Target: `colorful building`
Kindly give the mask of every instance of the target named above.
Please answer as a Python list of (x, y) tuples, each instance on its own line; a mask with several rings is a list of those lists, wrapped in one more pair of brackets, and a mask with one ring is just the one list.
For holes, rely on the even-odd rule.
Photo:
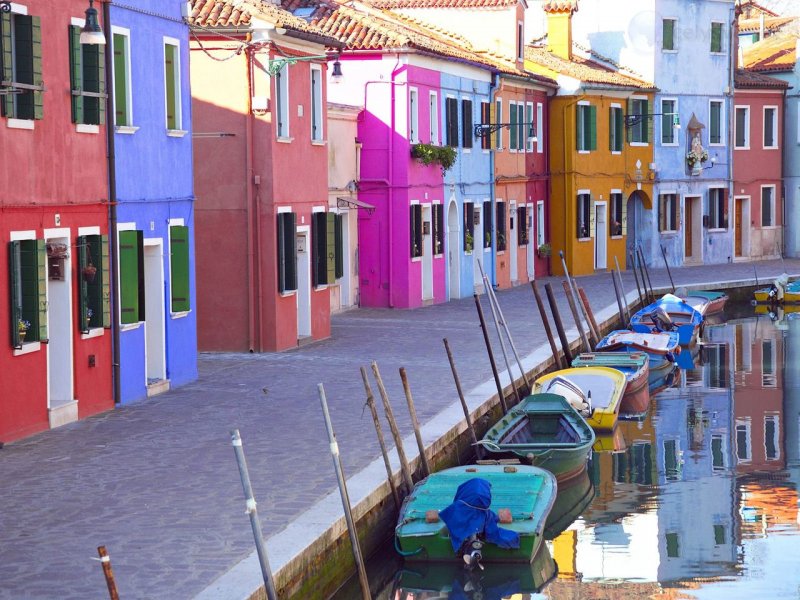
[(327, 49), (340, 44), (277, 3), (193, 0), (190, 20), (193, 37), (191, 50), (192, 109), (195, 127), (195, 173), (198, 271), (198, 345), (201, 350), (251, 351), (255, 352), (283, 350), (330, 336), (330, 286), (340, 279), (342, 262), (336, 258), (343, 251), (336, 233), (343, 221), (328, 209)]
[(146, 0), (133, 5), (111, 4), (110, 9), (114, 61), (109, 81), (113, 82), (114, 122), (114, 189), (117, 260), (119, 349), (119, 401), (128, 402), (152, 396), (197, 378), (197, 355), (194, 230), (194, 200), (192, 166), (192, 114), (189, 87), (189, 31), (181, 16), (181, 3)]
[(108, 207), (105, 103), (103, 97), (104, 57), (103, 46), (79, 43), (87, 5), (84, 0), (59, 0), (46, 4), (14, 2), (10, 12), (0, 12), (0, 44), (3, 58), (0, 91), (0, 153), (4, 158), (0, 166), (0, 234), (4, 242), (0, 251), (0, 310), (6, 317), (0, 320), (0, 334), (6, 341), (0, 351), (0, 441), (8, 442), (103, 411), (113, 407)]

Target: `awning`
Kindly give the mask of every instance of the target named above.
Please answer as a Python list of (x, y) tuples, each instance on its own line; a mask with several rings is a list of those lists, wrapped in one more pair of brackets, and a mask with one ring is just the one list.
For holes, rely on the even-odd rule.
[(362, 208), (367, 210), (370, 215), (374, 212), (375, 206), (352, 197), (337, 197), (337, 208)]

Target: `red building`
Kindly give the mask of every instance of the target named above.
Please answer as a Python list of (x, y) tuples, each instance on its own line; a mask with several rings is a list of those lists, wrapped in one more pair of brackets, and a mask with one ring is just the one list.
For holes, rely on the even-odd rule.
[(55, 0), (45, 3), (12, 2), (10, 13), (0, 12), (0, 44), (3, 58), (0, 91), (0, 232), (0, 286), (7, 288), (0, 291), (0, 369), (0, 441), (9, 442), (113, 407), (108, 262), (108, 225), (106, 139), (103, 92), (103, 46), (81, 45), (79, 39), (88, 3), (84, 0)]
[(337, 41), (319, 34), (307, 21), (276, 4), (246, 1), (193, 0), (192, 9), (191, 82), (193, 101), (198, 309), (198, 343), (200, 350), (273, 351), (295, 347), (304, 341), (322, 339), (330, 336), (330, 302), (328, 285), (335, 282), (341, 250), (341, 221), (328, 211), (328, 164), (326, 108), (327, 48), (341, 46)]

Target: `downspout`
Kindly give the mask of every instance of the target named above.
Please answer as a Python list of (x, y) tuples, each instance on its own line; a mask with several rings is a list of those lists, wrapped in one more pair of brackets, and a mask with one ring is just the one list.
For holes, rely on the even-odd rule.
[[(120, 342), (120, 325), (118, 316), (119, 300), (119, 291), (117, 255), (118, 254), (116, 177), (115, 166), (115, 135), (114, 86), (106, 83), (106, 123), (109, 205), (109, 260), (111, 283), (111, 298), (112, 378), (114, 404), (120, 404), (121, 397), (120, 365), (121, 361)], [(105, 70), (107, 75), (112, 73), (113, 63), (113, 36), (110, 17), (110, 0), (103, 2), (103, 26), (106, 43), (106, 50), (104, 54)]]
[[(255, 309), (254, 296), (260, 298), (260, 291), (256, 290), (254, 258), (255, 240), (253, 205), (253, 118), (252, 102), (253, 90), (253, 49), (249, 46), (246, 50), (246, 61), (248, 84), (247, 113), (246, 124), (246, 198), (247, 240), (248, 302), (248, 348), (250, 353), (255, 352), (256, 340)], [(262, 351), (261, 336), (259, 333), (258, 339), (259, 351)]]
[[(490, 204), (492, 208), (492, 220), (495, 227), (495, 231), (497, 230), (496, 217), (496, 173), (495, 167), (496, 159), (496, 149), (495, 152), (490, 152), (490, 177), (488, 178), (490, 183)], [(496, 235), (492, 235), (492, 265), (490, 277), (493, 286), (497, 286), (496, 267), (497, 258), (496, 255)], [(493, 71), (489, 89), (489, 96), (492, 103), (496, 102), (492, 92), (499, 89), (498, 79), (498, 71)], [(494, 136), (495, 134), (489, 134)]]
[(389, 308), (394, 308), (393, 287), (393, 266), (394, 258), (393, 254), (394, 250), (393, 237), (393, 195), (394, 186), (393, 171), (393, 150), (395, 134), (396, 120), (396, 106), (395, 81), (400, 63), (400, 54), (396, 52), (396, 63), (392, 69), (390, 83), (391, 92), (390, 107), (391, 111), (388, 150), (388, 162), (387, 177), (389, 182), (387, 199), (388, 205), (389, 255), (389, 268), (388, 287)]
[[(738, 66), (738, 19), (741, 9), (738, 5), (731, 9), (733, 16), (730, 29), (729, 87), (727, 118), (728, 124), (726, 135), (727, 146), (726, 150), (727, 158), (728, 209), (729, 221), (732, 215), (735, 222), (735, 211), (733, 169), (733, 132), (735, 121), (734, 109), (735, 103), (735, 73)], [(732, 263), (735, 254), (735, 227), (729, 227), (730, 258)]]

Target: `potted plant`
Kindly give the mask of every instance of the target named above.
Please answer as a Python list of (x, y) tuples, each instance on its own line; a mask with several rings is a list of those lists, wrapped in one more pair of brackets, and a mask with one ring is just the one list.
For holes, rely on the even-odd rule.
[(473, 251), (473, 247), (474, 241), (472, 233), (468, 229), (465, 234), (465, 252), (469, 253)]
[(500, 250), (504, 250), (506, 246), (506, 241), (505, 234), (501, 232), (498, 232), (497, 237), (497, 241), (498, 249)]
[(443, 173), (454, 165), (456, 158), (456, 153), (455, 149), (449, 146), (438, 146), (429, 144), (419, 143), (411, 146), (411, 156), (427, 166), (436, 163), (440, 165)]
[(86, 313), (85, 320), (86, 318), (86, 328), (89, 329), (90, 327), (91, 320), (94, 314), (92, 308), (87, 308)]
[(20, 343), (23, 343), (26, 336), (27, 331), (29, 330), (31, 325), (29, 321), (19, 318), (18, 321), (18, 335)]
[(551, 256), (551, 247), (549, 243), (544, 243), (539, 245), (537, 249), (538, 256), (541, 258), (546, 258)]
[(97, 268), (93, 264), (89, 263), (89, 264), (82, 268), (82, 275), (85, 281), (89, 283), (94, 282), (96, 276)]
[(492, 237), (490, 232), (485, 232), (484, 239), (484, 248), (488, 248), (491, 247)]

